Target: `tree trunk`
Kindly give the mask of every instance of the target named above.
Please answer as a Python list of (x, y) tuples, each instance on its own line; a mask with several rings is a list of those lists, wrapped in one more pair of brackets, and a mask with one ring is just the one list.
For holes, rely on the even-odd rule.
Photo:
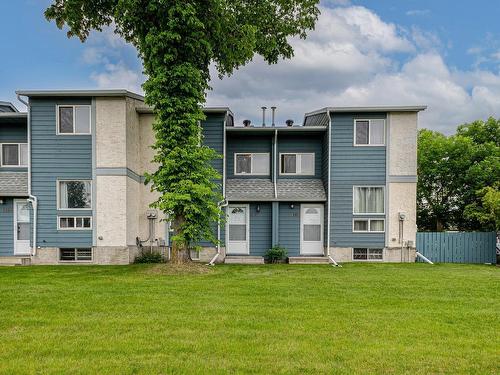
[[(171, 250), (171, 255), (170, 262), (173, 264), (180, 264), (187, 263), (191, 261), (189, 254), (189, 250), (185, 243), (177, 241), (172, 241)], [(178, 217), (172, 221), (172, 226), (174, 234), (178, 234), (181, 224), (184, 220), (182, 217)]]
[(437, 219), (436, 222), (436, 231), (438, 232), (442, 232), (444, 229), (443, 222), (439, 219)]

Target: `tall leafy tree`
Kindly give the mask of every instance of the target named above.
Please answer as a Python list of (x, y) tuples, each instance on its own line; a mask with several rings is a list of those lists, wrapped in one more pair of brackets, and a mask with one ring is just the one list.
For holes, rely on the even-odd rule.
[(135, 46), (142, 61), (147, 80), (143, 85), (146, 103), (154, 108), (156, 119), (154, 124), (156, 156), (154, 160), (159, 166), (157, 171), (147, 176), (153, 187), (161, 196), (153, 205), (165, 212), (173, 219), (174, 233), (172, 259), (174, 263), (187, 260), (189, 247), (203, 238), (216, 242), (210, 223), (218, 219), (222, 213), (217, 203), (221, 198), (214, 180), (219, 176), (209, 162), (218, 156), (213, 150), (200, 144), (201, 134), (200, 122), (204, 119), (202, 107), (209, 86), (210, 76), (209, 69), (212, 63), (221, 76), (230, 74), (240, 66), (249, 62), (258, 53), (269, 63), (277, 63), (280, 58), (292, 58), (293, 50), (288, 38), (295, 36), (305, 39), (307, 31), (313, 28), (319, 14), (318, 0), (55, 0), (45, 13), (47, 20), (54, 20), (59, 28), (68, 27), (67, 37), (75, 36), (85, 41), (92, 29), (101, 31), (104, 26), (111, 25), (118, 34)]
[(486, 217), (491, 218), (495, 210), (490, 208), (485, 210), (484, 204), (491, 201), (491, 191), (486, 200), (484, 187), (494, 187), (500, 180), (500, 120), (491, 118), (486, 121), (477, 121), (459, 126), (456, 134), (448, 137), (440, 133), (424, 129), (419, 132), (418, 147), (417, 223), (420, 230), (443, 230), (447, 229), (470, 230), (477, 230), (490, 229), (495, 226), (495, 218), (486, 223)]

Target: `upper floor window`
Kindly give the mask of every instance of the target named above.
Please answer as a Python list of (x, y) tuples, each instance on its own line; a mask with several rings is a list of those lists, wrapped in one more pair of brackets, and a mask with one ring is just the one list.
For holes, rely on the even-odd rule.
[(355, 120), (355, 133), (354, 145), (359, 146), (383, 146), (385, 143), (385, 119), (361, 119), (359, 120)]
[(314, 175), (314, 166), (315, 162), (314, 157), (315, 157), (314, 153), (281, 153), (280, 156), (280, 175)]
[(75, 180), (71, 181), (58, 181), (58, 209), (91, 209), (91, 181), (83, 180)]
[(384, 187), (360, 186), (355, 186), (353, 189), (353, 214), (384, 214), (385, 209), (384, 202)]
[(59, 105), (57, 108), (57, 134), (68, 135), (91, 134), (90, 117), (90, 105)]
[(270, 175), (270, 164), (269, 153), (235, 153), (235, 175)]
[(25, 143), (5, 143), (0, 145), (1, 147), (1, 167), (28, 167), (28, 145)]

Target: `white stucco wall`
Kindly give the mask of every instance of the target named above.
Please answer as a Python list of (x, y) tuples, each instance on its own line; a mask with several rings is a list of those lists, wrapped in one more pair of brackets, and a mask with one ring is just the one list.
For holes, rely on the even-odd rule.
[(403, 241), (413, 241), (415, 247), (416, 235), (416, 183), (389, 183), (389, 205), (388, 222), (385, 229), (388, 230), (388, 247), (402, 246), (399, 240), (399, 212), (404, 212), (406, 215), (406, 219), (403, 223)]
[(417, 172), (417, 113), (403, 112), (389, 113), (389, 131), (390, 135), (389, 140), (389, 176), (415, 176)]
[(116, 98), (96, 97), (96, 167), (100, 168), (107, 167), (109, 168), (126, 167), (126, 105), (125, 98), (121, 97)]

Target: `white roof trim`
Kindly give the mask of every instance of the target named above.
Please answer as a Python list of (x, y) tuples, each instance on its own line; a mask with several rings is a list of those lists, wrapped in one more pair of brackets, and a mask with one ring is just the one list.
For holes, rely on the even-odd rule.
[(108, 90), (17, 90), (15, 94), (31, 97), (43, 97), (58, 96), (79, 97), (83, 96), (94, 97), (118, 97), (122, 96), (144, 101), (144, 96), (122, 89), (112, 89)]
[(321, 113), (328, 112), (328, 111), (333, 113), (338, 112), (418, 112), (427, 109), (427, 106), (423, 105), (419, 105), (415, 106), (371, 106), (349, 107), (326, 107), (321, 109), (306, 113), (305, 117)]

